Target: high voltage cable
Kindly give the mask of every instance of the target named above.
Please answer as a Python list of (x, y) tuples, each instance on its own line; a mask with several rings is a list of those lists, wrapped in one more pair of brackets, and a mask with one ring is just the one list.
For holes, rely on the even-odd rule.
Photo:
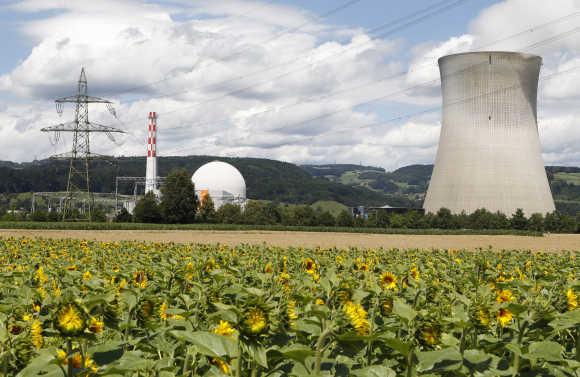
[[(337, 133), (350, 132), (366, 128), (372, 128), (378, 126), (386, 125), (386, 124), (411, 118), (447, 108), (453, 106), (471, 101), (480, 98), (490, 96), (499, 92), (519, 87), (522, 85), (518, 83), (507, 87), (496, 89), (490, 92), (475, 96), (466, 99), (454, 101), (445, 105), (419, 111), (402, 115), (378, 122), (374, 122), (366, 125), (359, 126), (354, 129), (352, 128), (336, 130), (305, 138), (304, 140), (310, 139), (311, 140), (321, 136), (326, 136), (330, 134)], [(548, 81), (558, 76), (568, 74), (579, 69), (580, 69), (580, 65), (578, 65), (563, 71), (556, 72), (540, 77), (539, 81), (543, 82)]]
[[(313, 121), (323, 119), (333, 115), (341, 113), (357, 107), (370, 104), (387, 98), (425, 85), (439, 82), (442, 79), (438, 78), (439, 79), (430, 80), (398, 91), (390, 94), (378, 97), (350, 106), (314, 117), (307, 120), (269, 130), (267, 131), (274, 131), (281, 130), (289, 126), (293, 126), (305, 124)], [(552, 41), (557, 40), (558, 35), (539, 42), (533, 44), (525, 47), (519, 50), (524, 50), (537, 47), (541, 43), (548, 41)], [(484, 63), (480, 63), (471, 66), (459, 71), (446, 76), (445, 77), (453, 76)], [(565, 32), (561, 34), (566, 34), (567, 37), (570, 32)], [(580, 26), (577, 30), (580, 31)]]
[[(468, 98), (451, 102), (443, 106), (439, 106), (402, 115), (385, 120), (378, 121), (359, 126), (352, 128), (345, 128), (321, 133), (317, 135), (306, 137), (302, 137), (301, 141), (311, 140), (324, 136), (341, 133), (351, 132), (363, 129), (386, 125), (398, 121), (441, 110), (453, 106), (471, 101), (480, 98), (490, 96), (496, 93), (514, 88), (520, 87), (522, 85), (516, 82), (516, 84), (506, 87), (496, 89), (492, 91)], [(539, 81), (544, 82), (552, 79), (558, 76), (568, 74), (579, 69), (580, 69), (580, 65), (578, 65), (563, 71), (556, 72), (542, 76)], [(169, 153), (175, 153), (191, 148), (189, 147), (171, 150)], [(265, 130), (268, 132), (271, 130)]]
[[(374, 39), (383, 38), (405, 28), (416, 24), (424, 20), (439, 14), (445, 11), (458, 6), (463, 3), (472, 0), (455, 0), (449, 4), (449, 0), (444, 0), (428, 7), (422, 9), (411, 14), (371, 29), (370, 33), (384, 29), (391, 26), (391, 29), (384, 33), (372, 36), (370, 41), (357, 45), (353, 45), (338, 52), (319, 59), (313, 63), (308, 62), (299, 66), (299, 68), (294, 70), (288, 71), (279, 75), (248, 87), (249, 88), (254, 86), (261, 85), (292, 74), (313, 68), (314, 64), (318, 64), (331, 58), (337, 57), (362, 46), (370, 45), (374, 43)], [(292, 59), (279, 63), (275, 64), (248, 74), (180, 91), (152, 96), (137, 98), (127, 102), (133, 102), (141, 100), (164, 98), (189, 93), (197, 90), (215, 87), (228, 83), (242, 80), (271, 71), (277, 68), (288, 66), (296, 63), (296, 59)], [(307, 60), (313, 54), (309, 54), (307, 58), (300, 60)], [(408, 18), (413, 20), (405, 22)], [(441, 4), (448, 4), (442, 7)], [(398, 26), (395, 25), (404, 23)]]
[[(429, 84), (433, 84), (439, 82), (440, 78), (425, 81), (418, 84), (395, 91), (388, 94), (358, 103), (354, 105), (350, 105), (341, 109), (319, 115), (302, 121), (284, 125), (285, 126), (264, 130), (261, 132), (274, 132), (283, 130), (288, 128), (307, 124), (311, 122), (329, 117), (352, 109), (361, 106), (366, 105), (400, 94), (402, 94), (408, 91), (422, 87)], [(489, 64), (486, 62), (484, 63), (479, 63), (454, 72), (444, 76), (445, 78), (455, 76), (480, 65)], [(555, 36), (519, 49), (524, 50), (536, 47), (542, 43), (555, 40), (560, 36)], [(220, 121), (213, 121), (194, 125), (197, 126), (201, 126), (218, 123)], [(186, 128), (183, 126), (168, 128), (168, 130), (180, 128)], [(250, 118), (263, 113), (254, 114), (246, 118)], [(569, 35), (569, 32), (565, 32), (561, 35)], [(291, 105), (286, 107), (291, 107), (295, 105)], [(380, 121), (379, 124), (384, 122)], [(188, 129), (191, 126), (187, 126)]]
[[(295, 70), (283, 73), (273, 78), (267, 79), (257, 84), (252, 84), (236, 90), (228, 92), (217, 97), (212, 98), (183, 107), (162, 113), (159, 115), (165, 115), (190, 109), (197, 106), (217, 101), (228, 97), (235, 94), (242, 93), (248, 90), (290, 75), (294, 73), (302, 71), (306, 68), (311, 68), (312, 64), (307, 64)], [(442, 8), (438, 8), (431, 12), (421, 16), (420, 20), (426, 19), (465, 2), (470, 0), (457, 0)], [(341, 55), (351, 50), (355, 47), (361, 47), (357, 44), (339, 52), (339, 53), (328, 56), (316, 62), (319, 63), (329, 58)], [(152, 98), (160, 98), (187, 93), (196, 89), (190, 89), (192, 90), (183, 91), (176, 93), (151, 97)], [(418, 23), (415, 21), (408, 22), (396, 28), (397, 31), (404, 27), (405, 27)], [(425, 13), (427, 9), (431, 10), (435, 7), (433, 5), (415, 13), (413, 15), (420, 13)], [(136, 120), (126, 122), (127, 124), (141, 121), (141, 119), (134, 119)], [(212, 84), (201, 88), (216, 86), (216, 84)], [(448, 0), (438, 3), (437, 5), (448, 2)], [(390, 30), (386, 33), (391, 33), (395, 31)], [(384, 25), (380, 27), (384, 29)], [(261, 71), (257, 73), (264, 73)], [(400, 23), (398, 21), (394, 23)]]
[(479, 50), (505, 41), (520, 36), (527, 34), (546, 27), (580, 15), (580, 12), (574, 12), (576, 13), (569, 14), (565, 16), (555, 19), (543, 24), (537, 25), (527, 29), (515, 34), (496, 40), (491, 43), (486, 44), (477, 46), (471, 50)]
[[(290, 32), (295, 32), (312, 23), (314, 21), (307, 21), (295, 27), (288, 28), (263, 41), (256, 43), (261, 46), (271, 42)], [(337, 7), (331, 9), (322, 14), (314, 17), (320, 21), (321, 20), (360, 2), (361, 0), (350, 0)], [(168, 77), (138, 86), (126, 89), (120, 92), (115, 92), (116, 95), (122, 94), (134, 91), (134, 90), (146, 88), (176, 78), (176, 76)], [(248, 50), (253, 47), (250, 46), (234, 52), (225, 59), (230, 59)], [(218, 62), (222, 62), (221, 61), (213, 61), (203, 68), (210, 67)], [(241, 15), (244, 16), (252, 12), (248, 12)], [(217, 85), (218, 83), (211, 84), (211, 86)], [(271, 4), (272, 0), (266, 1)], [(173, 95), (182, 94), (182, 92)], [(187, 91), (195, 90), (194, 88)], [(152, 98), (150, 97), (146, 97), (145, 99)], [(136, 99), (137, 101), (142, 99)]]
[[(388, 98), (408, 91), (439, 82), (439, 78), (422, 82), (396, 91), (369, 101), (346, 107), (344, 109), (320, 115), (314, 118), (309, 119), (305, 121), (302, 121), (298, 124), (306, 123), (333, 115), (342, 112), (347, 111), (353, 108)], [(295, 103), (286, 105), (272, 109), (265, 110), (247, 117), (246, 119), (265, 114), (272, 111), (278, 111), (296, 106), (311, 100), (328, 98), (341, 93), (357, 89), (400, 76), (406, 73), (406, 71), (395, 75), (390, 75), (384, 78), (350, 88), (341, 90), (328, 95), (310, 97), (305, 100), (301, 100)], [(519, 50), (525, 50), (536, 47), (541, 44), (554, 41), (557, 36), (526, 46)], [(196, 127), (219, 123), (230, 120), (230, 117), (214, 121), (210, 121), (196, 124)], [(186, 126), (178, 126), (166, 128), (166, 131), (170, 130), (183, 129), (191, 127), (190, 124)], [(168, 114), (180, 111), (186, 108), (182, 108), (163, 113)], [(468, 67), (467, 69), (473, 68), (474, 66)], [(451, 76), (457, 74), (452, 72)], [(563, 34), (567, 34), (570, 32), (565, 32)], [(188, 106), (189, 109), (194, 106)]]

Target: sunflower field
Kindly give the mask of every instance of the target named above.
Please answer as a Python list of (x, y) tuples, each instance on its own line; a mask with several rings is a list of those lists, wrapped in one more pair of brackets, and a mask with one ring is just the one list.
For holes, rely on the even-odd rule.
[(0, 239), (0, 376), (162, 376), (521, 376), (580, 376), (580, 309), (578, 303), (580, 268), (578, 252), (536, 253), (519, 251), (389, 250), (279, 248), (266, 246), (179, 245), (132, 242), (109, 243), (69, 240), (19, 239)]

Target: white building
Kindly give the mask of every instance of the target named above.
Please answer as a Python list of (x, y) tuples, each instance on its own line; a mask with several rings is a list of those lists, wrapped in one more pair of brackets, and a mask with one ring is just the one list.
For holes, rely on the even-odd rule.
[(245, 181), (241, 173), (233, 166), (227, 163), (219, 161), (212, 161), (200, 167), (193, 175), (191, 179), (195, 187), (195, 191), (198, 198), (201, 202), (209, 194), (214, 203), (216, 209), (227, 203), (243, 206), (246, 201), (246, 186)]

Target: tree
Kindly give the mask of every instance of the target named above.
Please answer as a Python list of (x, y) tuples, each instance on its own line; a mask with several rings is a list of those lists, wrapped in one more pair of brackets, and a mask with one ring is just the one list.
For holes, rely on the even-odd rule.
[(44, 222), (48, 220), (48, 216), (47, 212), (40, 210), (36, 210), (36, 211), (32, 213), (31, 217), (32, 221), (39, 222)]
[(337, 217), (336, 221), (336, 225), (340, 227), (352, 227), (354, 223), (352, 215), (348, 212), (348, 211), (345, 210), (341, 211)]
[(195, 189), (186, 170), (175, 170), (169, 173), (164, 184), (161, 189), (162, 195), (161, 206), (160, 204), (163, 220), (167, 223), (180, 223), (185, 224), (194, 222), (197, 208), (197, 200), (195, 194)]
[(137, 203), (134, 210), (134, 217), (136, 222), (145, 223), (160, 223), (162, 220), (162, 216), (159, 204), (158, 204), (156, 196), (151, 192), (149, 192), (141, 199)]
[(511, 225), (513, 229), (522, 230), (523, 230), (527, 229), (528, 225), (528, 221), (524, 214), (523, 210), (519, 207), (514, 214), (512, 216), (510, 220)]
[(197, 215), (198, 220), (203, 223), (212, 223), (216, 221), (216, 213), (213, 201), (209, 193), (202, 202)]
[(316, 219), (317, 225), (329, 227), (334, 226), (336, 220), (335, 219), (333, 215), (328, 211), (321, 211), (323, 212), (318, 212), (316, 215)]
[(115, 222), (122, 223), (127, 223), (132, 221), (132, 216), (124, 206), (115, 217)]
[(272, 208), (271, 204), (255, 200), (251, 200), (246, 203), (243, 214), (243, 219), (244, 223), (248, 224), (257, 225), (270, 225), (275, 224), (279, 222), (279, 215), (278, 211), (276, 207)]
[(455, 225), (454, 218), (450, 210), (446, 208), (440, 208), (437, 213), (436, 215), (435, 222), (435, 227), (441, 229), (450, 229), (454, 228)]
[(229, 203), (226, 203), (219, 208), (216, 212), (216, 218), (217, 222), (227, 224), (239, 224), (243, 222), (241, 206)]
[(539, 213), (533, 213), (530, 217), (528, 223), (528, 229), (531, 230), (540, 232), (544, 230), (544, 217)]
[(316, 215), (312, 207), (308, 205), (298, 205), (293, 208), (293, 225), (302, 226), (312, 226), (316, 225)]

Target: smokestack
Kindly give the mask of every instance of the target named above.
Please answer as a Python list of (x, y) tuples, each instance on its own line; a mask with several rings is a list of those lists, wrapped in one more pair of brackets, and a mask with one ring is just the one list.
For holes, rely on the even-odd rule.
[(541, 154), (536, 112), (538, 80), (542, 59), (538, 56), (507, 52), (476, 52), (445, 56), (439, 59), (443, 102), (441, 135), (433, 173), (425, 200), (424, 207), (427, 212), (436, 212), (443, 206), (455, 213), (472, 213), (481, 207), (493, 212), (499, 211), (509, 216), (520, 207), (527, 214), (552, 212), (555, 208)]
[(147, 147), (146, 177), (145, 186), (145, 193), (153, 192), (156, 195), (158, 195), (157, 182), (156, 145), (157, 117), (156, 112), (149, 112), (148, 136)]

